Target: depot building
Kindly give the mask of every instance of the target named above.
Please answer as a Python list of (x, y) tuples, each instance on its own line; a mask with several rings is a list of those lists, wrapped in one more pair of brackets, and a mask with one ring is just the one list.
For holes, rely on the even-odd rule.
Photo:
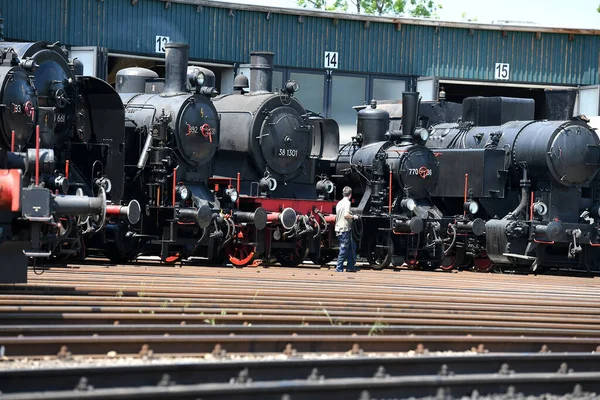
[(438, 20), (381, 17), (301, 9), (290, 9), (256, 6), (201, 0), (28, 0), (24, 2), (0, 0), (4, 21), (4, 40), (60, 42), (85, 64), (85, 74), (97, 76), (114, 84), (117, 70), (133, 66), (146, 67), (164, 76), (164, 45), (168, 42), (190, 43), (190, 63), (207, 67), (216, 73), (219, 92), (231, 92), (235, 75), (249, 75), (250, 50), (275, 52), (273, 88), (281, 88), (288, 79), (297, 81), (301, 89), (295, 94), (307, 109), (338, 121), (343, 134), (342, 141), (348, 140), (355, 130), (356, 112), (351, 108), (374, 99), (400, 100), (403, 90), (419, 90), (424, 100), (436, 100), (442, 87), (448, 100), (457, 101), (476, 95), (496, 95), (532, 98), (536, 100), (536, 118), (544, 118), (544, 88), (573, 88), (579, 95), (574, 113), (595, 116), (600, 115), (600, 30), (567, 29), (532, 26), (445, 22)]

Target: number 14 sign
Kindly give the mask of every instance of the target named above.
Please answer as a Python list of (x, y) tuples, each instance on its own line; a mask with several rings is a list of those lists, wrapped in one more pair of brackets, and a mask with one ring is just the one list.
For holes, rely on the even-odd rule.
[(324, 68), (327, 69), (337, 69), (338, 67), (338, 52), (331, 52), (327, 51), (325, 52), (324, 61)]

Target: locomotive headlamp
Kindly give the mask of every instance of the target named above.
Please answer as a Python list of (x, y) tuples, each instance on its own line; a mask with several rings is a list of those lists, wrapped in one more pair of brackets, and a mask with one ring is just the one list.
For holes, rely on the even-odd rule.
[(202, 86), (203, 85), (205, 80), (205, 76), (203, 72), (199, 72), (196, 77), (196, 84), (197, 82), (198, 86)]
[(413, 211), (416, 209), (417, 205), (415, 201), (411, 198), (406, 198), (401, 201), (401, 206), (409, 211)]
[(426, 141), (429, 137), (429, 131), (425, 129), (421, 129), (420, 132), (420, 136), (421, 140)]
[(546, 215), (548, 211), (548, 206), (543, 202), (535, 202), (533, 206), (533, 210), (537, 215), (542, 216)]
[(224, 194), (229, 200), (230, 202), (234, 203), (238, 200), (239, 196), (239, 194), (236, 189), (230, 188), (226, 189), (225, 188)]
[(260, 179), (259, 183), (259, 187), (262, 192), (271, 192), (273, 191), (278, 187), (277, 180), (270, 176), (267, 176)]
[(61, 175), (60, 176), (56, 176), (54, 180), (54, 187), (55, 189), (59, 189), (61, 193), (66, 194), (68, 193), (69, 184), (68, 179)]
[(327, 179), (323, 179), (319, 181), (318, 181), (316, 185), (316, 190), (318, 194), (323, 195), (327, 195), (333, 193), (335, 187), (332, 181), (331, 181)]
[(468, 201), (464, 203), (464, 210), (468, 212), (472, 215), (476, 214), (479, 210), (479, 206), (477, 202), (473, 201)]
[(190, 195), (189, 189), (185, 186), (183, 185), (179, 185), (177, 188), (177, 193), (180, 199), (184, 201), (188, 199)]
[(290, 80), (285, 83), (285, 92), (289, 94), (292, 94), (298, 91), (299, 90), (299, 86), (298, 82), (293, 80)]
[(105, 177), (102, 177), (95, 180), (95, 183), (98, 188), (102, 188), (104, 189), (106, 193), (110, 193), (112, 188), (112, 185), (111, 180)]

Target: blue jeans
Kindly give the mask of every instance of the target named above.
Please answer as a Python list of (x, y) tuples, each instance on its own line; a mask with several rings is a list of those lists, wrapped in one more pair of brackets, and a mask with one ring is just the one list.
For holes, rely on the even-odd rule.
[(340, 245), (340, 249), (336, 269), (337, 272), (343, 272), (344, 268), (344, 260), (347, 260), (347, 264), (346, 268), (349, 272), (355, 269), (356, 255), (356, 245), (353, 239), (350, 231), (346, 231), (339, 234), (338, 236)]

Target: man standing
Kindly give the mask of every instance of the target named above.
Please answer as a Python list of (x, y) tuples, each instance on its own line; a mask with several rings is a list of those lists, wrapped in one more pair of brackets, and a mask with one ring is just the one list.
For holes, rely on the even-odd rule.
[(335, 231), (340, 243), (340, 250), (336, 268), (336, 272), (344, 272), (344, 260), (347, 260), (347, 264), (346, 268), (347, 272), (356, 272), (355, 261), (356, 263), (356, 247), (352, 238), (351, 225), (352, 221), (358, 219), (358, 215), (353, 215), (350, 211), (352, 193), (352, 189), (347, 186), (342, 190), (343, 199), (338, 202), (336, 206), (336, 218)]

